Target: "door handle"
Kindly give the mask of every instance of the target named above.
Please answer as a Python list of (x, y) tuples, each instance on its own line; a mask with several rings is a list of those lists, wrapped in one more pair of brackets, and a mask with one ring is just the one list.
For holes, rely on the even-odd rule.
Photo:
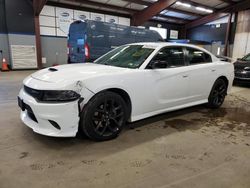
[(188, 77), (188, 75), (184, 75), (181, 77), (186, 78)]
[(211, 72), (215, 72), (217, 70), (213, 69), (212, 68)]

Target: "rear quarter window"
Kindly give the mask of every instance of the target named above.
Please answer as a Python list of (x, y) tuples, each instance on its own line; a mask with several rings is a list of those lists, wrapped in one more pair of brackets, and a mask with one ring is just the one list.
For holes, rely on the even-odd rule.
[(212, 57), (207, 53), (201, 50), (193, 48), (186, 48), (186, 58), (190, 66), (191, 65), (207, 63), (211, 63), (212, 61)]

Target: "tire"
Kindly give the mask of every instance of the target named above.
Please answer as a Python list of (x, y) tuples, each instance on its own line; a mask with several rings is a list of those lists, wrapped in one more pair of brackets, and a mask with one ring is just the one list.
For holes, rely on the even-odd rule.
[(222, 79), (217, 79), (214, 84), (211, 91), (208, 99), (208, 104), (206, 105), (210, 108), (218, 108), (223, 104), (225, 97), (227, 94), (227, 86), (226, 82)]
[(113, 139), (117, 137), (120, 133), (125, 124), (127, 115), (126, 104), (121, 96), (113, 92), (106, 91), (97, 94), (91, 99), (83, 109), (81, 113), (80, 122), (79, 126), (82, 131), (91, 139), (97, 141), (104, 141)]

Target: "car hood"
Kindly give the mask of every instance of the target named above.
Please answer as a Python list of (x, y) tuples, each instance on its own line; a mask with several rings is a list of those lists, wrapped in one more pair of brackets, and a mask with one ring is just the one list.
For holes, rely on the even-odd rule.
[(36, 72), (31, 75), (32, 78), (43, 81), (48, 82), (55, 83), (62, 82), (66, 80), (69, 81), (82, 80), (94, 77), (97, 77), (109, 74), (113, 74), (128, 70), (129, 69), (110, 66), (97, 64), (89, 63), (84, 63), (80, 64), (76, 64), (64, 65), (53, 67), (47, 68)]
[(246, 67), (250, 67), (250, 62), (246, 61), (239, 61), (238, 59), (238, 61), (234, 63), (235, 68), (237, 69), (241, 69)]

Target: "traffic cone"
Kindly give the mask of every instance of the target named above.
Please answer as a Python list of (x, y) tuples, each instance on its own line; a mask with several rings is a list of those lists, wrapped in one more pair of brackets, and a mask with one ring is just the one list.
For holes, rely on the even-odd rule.
[(1, 71), (9, 71), (8, 65), (6, 60), (7, 59), (3, 58), (2, 63), (2, 67)]

